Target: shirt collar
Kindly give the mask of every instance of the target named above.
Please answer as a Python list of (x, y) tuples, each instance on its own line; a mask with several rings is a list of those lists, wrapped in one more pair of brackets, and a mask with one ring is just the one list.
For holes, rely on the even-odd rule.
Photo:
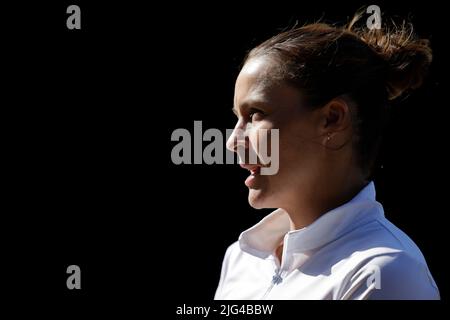
[(288, 254), (308, 252), (324, 245), (338, 238), (345, 233), (358, 226), (376, 218), (376, 216), (384, 215), (382, 207), (375, 199), (375, 190), (374, 183), (370, 182), (367, 186), (362, 189), (355, 197), (348, 202), (324, 214), (308, 226), (298, 230), (290, 231), (290, 220), (287, 212), (281, 209), (276, 210), (264, 218), (258, 223), (241, 234), (239, 238), (239, 243), (242, 250), (248, 253), (261, 258), (266, 258), (272, 255), (283, 239), (284, 239), (285, 252)]

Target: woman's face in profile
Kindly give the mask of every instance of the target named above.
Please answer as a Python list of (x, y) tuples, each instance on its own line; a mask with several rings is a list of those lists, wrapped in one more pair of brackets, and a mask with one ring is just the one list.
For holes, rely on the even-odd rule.
[[(279, 171), (273, 175), (261, 175), (260, 165), (250, 164), (247, 158), (239, 154), (241, 165), (248, 170), (250, 175), (245, 182), (249, 190), (249, 202), (253, 208), (284, 208), (284, 204), (298, 201), (299, 195), (306, 196), (320, 186), (319, 182), (325, 159), (325, 151), (321, 144), (319, 128), (323, 119), (320, 115), (320, 111), (307, 110), (302, 102), (304, 100), (299, 90), (281, 82), (271, 81), (273, 71), (276, 66), (271, 59), (264, 57), (257, 57), (247, 61), (236, 80), (234, 102), (234, 110), (238, 118), (233, 134), (228, 141), (227, 146), (234, 151), (239, 143), (236, 132), (244, 129), (247, 142), (241, 141), (246, 146), (246, 152), (253, 149), (260, 160), (260, 151), (257, 147), (258, 133), (263, 129), (279, 129)], [(269, 145), (266, 150), (272, 150)]]

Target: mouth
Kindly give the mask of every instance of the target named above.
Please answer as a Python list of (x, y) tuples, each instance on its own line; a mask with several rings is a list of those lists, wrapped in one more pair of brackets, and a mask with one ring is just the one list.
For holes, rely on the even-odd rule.
[(249, 164), (242, 164), (241, 162), (240, 166), (244, 169), (248, 170), (251, 174), (259, 174), (261, 167), (261, 165)]
[(260, 176), (260, 172), (261, 166), (259, 165), (251, 164), (253, 165), (247, 164), (240, 164), (241, 167), (249, 171), (251, 173), (250, 174), (245, 181), (245, 185), (250, 188), (255, 187), (256, 185), (256, 178)]

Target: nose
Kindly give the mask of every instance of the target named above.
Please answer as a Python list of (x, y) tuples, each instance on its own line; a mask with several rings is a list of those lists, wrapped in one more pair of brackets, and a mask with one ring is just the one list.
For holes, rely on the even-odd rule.
[(242, 120), (239, 120), (234, 129), (232, 133), (228, 139), (226, 143), (226, 148), (233, 152), (237, 152), (239, 148), (240, 149), (248, 149), (249, 147), (249, 142), (247, 132), (242, 128), (244, 128), (244, 124)]

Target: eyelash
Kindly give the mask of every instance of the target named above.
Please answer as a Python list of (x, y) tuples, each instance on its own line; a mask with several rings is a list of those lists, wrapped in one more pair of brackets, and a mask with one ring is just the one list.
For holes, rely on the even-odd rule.
[(253, 121), (252, 117), (256, 114), (261, 114), (263, 117), (264, 113), (263, 111), (262, 113), (262, 111), (258, 109), (253, 109), (253, 107), (250, 111), (248, 116), (250, 121)]

